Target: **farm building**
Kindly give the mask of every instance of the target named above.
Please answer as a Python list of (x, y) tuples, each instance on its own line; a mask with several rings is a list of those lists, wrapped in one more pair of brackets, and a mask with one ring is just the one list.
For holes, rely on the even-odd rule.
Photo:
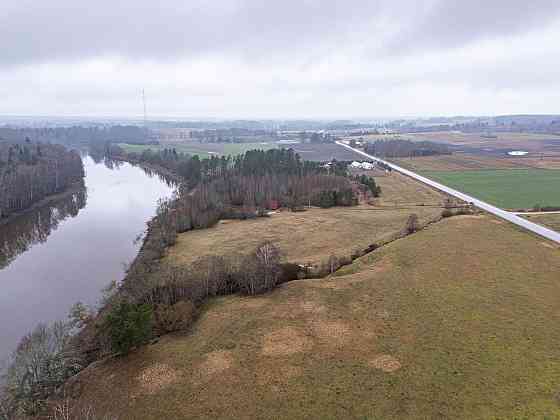
[(361, 162), (353, 161), (350, 166), (355, 169), (372, 170), (373, 170), (375, 166), (373, 163), (367, 162)]

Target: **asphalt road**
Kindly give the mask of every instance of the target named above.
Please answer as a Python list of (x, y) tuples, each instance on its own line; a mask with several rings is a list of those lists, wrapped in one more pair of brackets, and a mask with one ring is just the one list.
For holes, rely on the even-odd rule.
[(501, 209), (485, 202), (439, 183), (410, 171), (392, 163), (368, 154), (360, 150), (353, 148), (348, 145), (341, 142), (336, 142), (337, 144), (365, 157), (372, 160), (381, 162), (387, 165), (396, 171), (419, 181), (436, 189), (469, 203), (471, 203), (476, 207), (488, 212), (496, 216), (537, 234), (545, 238), (560, 244), (560, 233), (537, 224), (518, 216), (514, 213)]

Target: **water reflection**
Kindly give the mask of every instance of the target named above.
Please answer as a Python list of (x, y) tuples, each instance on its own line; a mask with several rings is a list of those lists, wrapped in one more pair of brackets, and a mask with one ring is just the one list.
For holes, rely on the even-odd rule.
[(69, 217), (74, 217), (78, 215), (79, 211), (85, 207), (87, 200), (87, 190), (84, 186), (78, 190), (30, 211), (10, 220), (9, 223), (4, 223), (0, 225), (0, 269), (4, 268), (10, 264), (18, 255), (26, 251), (36, 244), (45, 242), (51, 233), (57, 229), (60, 223)]
[(65, 318), (71, 305), (78, 301), (88, 304), (96, 304), (102, 288), (112, 281), (122, 279), (124, 274), (124, 263), (132, 262), (140, 245), (133, 240), (146, 229), (146, 223), (155, 213), (158, 200), (173, 195), (172, 184), (150, 172), (126, 163), (96, 159), (98, 163), (88, 156), (84, 156), (86, 195), (84, 191), (25, 215), (0, 228), (0, 240), (3, 264), (0, 270), (0, 360), (6, 357), (9, 351), (15, 348), (17, 341), (39, 322), (50, 322)]

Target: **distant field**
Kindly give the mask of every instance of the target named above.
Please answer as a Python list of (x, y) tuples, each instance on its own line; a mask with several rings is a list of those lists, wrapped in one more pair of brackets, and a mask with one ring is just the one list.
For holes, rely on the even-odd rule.
[[(560, 135), (554, 134), (528, 133), (494, 133), (488, 134), (484, 132), (474, 133), (465, 133), (457, 131), (440, 131), (442, 132), (410, 133), (362, 136), (366, 141), (373, 141), (381, 139), (388, 140), (396, 139), (418, 141), (429, 141), (448, 144), (453, 147), (455, 151), (496, 158), (502, 157), (511, 161), (516, 160), (520, 165), (547, 168), (557, 168), (560, 157)], [(526, 157), (518, 159), (509, 158), (506, 153), (515, 150), (523, 150), (529, 153)]]
[(285, 146), (295, 150), (304, 160), (321, 161), (327, 161), (334, 159), (341, 161), (361, 160), (365, 159), (362, 156), (345, 148), (333, 143), (319, 144), (294, 144)]
[(174, 148), (178, 151), (192, 155), (197, 155), (202, 158), (206, 158), (212, 155), (220, 156), (223, 155), (235, 155), (243, 153), (249, 150), (257, 149), (266, 150), (278, 147), (275, 143), (208, 143), (186, 142), (163, 142), (159, 145), (134, 145), (123, 143), (118, 144), (128, 152), (135, 152), (140, 153), (146, 149), (159, 150), (167, 148)]
[(538, 215), (528, 215), (522, 216), (535, 223), (541, 224), (558, 232), (560, 232), (560, 214), (542, 214)]
[(485, 133), (465, 133), (454, 131), (449, 132), (439, 132), (417, 133), (404, 134), (405, 138), (421, 140), (438, 141), (461, 146), (488, 147), (502, 149), (510, 148), (515, 149), (521, 148), (528, 151), (532, 151), (542, 149), (544, 145), (551, 143), (556, 143), (560, 148), (560, 136), (551, 134), (521, 133), (494, 133), (489, 136)]
[(422, 174), (441, 183), (505, 209), (522, 209), (531, 208), (538, 204), (542, 206), (560, 206), (560, 170), (520, 169), (510, 170), (448, 171), (424, 171)]
[(321, 161), (328, 161), (332, 159), (343, 160), (361, 160), (360, 155), (355, 153), (335, 144), (281, 144), (272, 142), (254, 143), (205, 143), (173, 141), (162, 141), (161, 145), (135, 145), (123, 143), (117, 144), (127, 151), (140, 153), (146, 149), (155, 149), (174, 148), (178, 151), (194, 155), (198, 155), (202, 158), (208, 157), (212, 155), (236, 155), (254, 149), (259, 149), (266, 150), (274, 148), (279, 148), (294, 149), (304, 160)]
[(524, 157), (520, 158), (504, 156), (497, 156), (479, 155), (468, 153), (455, 153), (451, 155), (421, 157), (390, 159), (395, 163), (408, 169), (415, 171), (457, 171), (470, 170), (493, 169), (526, 169), (530, 168), (539, 169), (560, 169), (560, 156), (531, 157)]
[(413, 171), (459, 171), (489, 169), (511, 169), (528, 168), (529, 162), (526, 166), (522, 160), (503, 157), (493, 157), (470, 154), (457, 153), (449, 155), (422, 157), (406, 158), (390, 159), (395, 163)]
[(555, 419), (560, 417), (559, 391), (560, 365), (560, 282), (560, 252), (554, 246), (493, 218), (481, 216), (448, 218), (423, 231), (393, 243), (359, 260), (328, 279), (293, 281), (266, 295), (252, 298), (233, 296), (218, 298), (209, 302), (190, 332), (162, 337), (157, 343), (145, 346), (125, 357), (110, 358), (94, 366), (76, 379), (84, 402), (123, 419), (251, 418), (268, 419)]

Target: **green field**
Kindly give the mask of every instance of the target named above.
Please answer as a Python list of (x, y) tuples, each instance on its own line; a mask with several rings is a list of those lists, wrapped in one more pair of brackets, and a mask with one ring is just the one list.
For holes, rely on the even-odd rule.
[(522, 169), (514, 169), (510, 170), (486, 170), (464, 171), (422, 171), (421, 174), (448, 186), (505, 209), (521, 209), (532, 208), (536, 205), (545, 206), (560, 206), (560, 170)]
[(136, 145), (124, 143), (117, 144), (128, 152), (132, 152), (141, 153), (144, 149), (161, 150), (168, 148), (174, 148), (179, 152), (186, 153), (192, 155), (197, 155), (201, 158), (207, 158), (213, 155), (219, 156), (224, 155), (235, 155), (243, 153), (249, 150), (258, 149), (267, 150), (278, 146), (274, 143), (207, 143), (209, 144), (190, 142), (183, 143), (162, 143), (158, 145)]

